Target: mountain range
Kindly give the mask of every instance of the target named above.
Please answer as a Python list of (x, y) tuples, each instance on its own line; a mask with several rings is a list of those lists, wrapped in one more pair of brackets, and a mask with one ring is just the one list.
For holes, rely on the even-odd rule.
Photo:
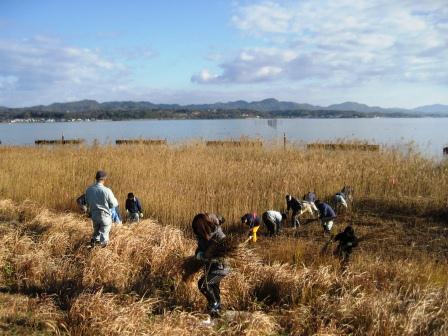
[(391, 108), (385, 108), (352, 102), (330, 105), (325, 107), (277, 100), (270, 98), (259, 101), (248, 102), (242, 100), (223, 103), (182, 105), (176, 104), (155, 104), (150, 102), (116, 101), (100, 103), (94, 100), (87, 100), (19, 108), (0, 107), (0, 122), (6, 122), (14, 120), (33, 121), (55, 120), (62, 121), (83, 119), (102, 120), (157, 119), (228, 119), (251, 118), (366, 118), (380, 117), (389, 118), (418, 117), (448, 117), (448, 105), (432, 105), (424, 106), (413, 109)]
[(170, 104), (156, 104), (144, 101), (116, 101), (100, 103), (94, 100), (85, 100), (63, 103), (55, 103), (48, 105), (41, 105), (29, 107), (17, 108), (0, 107), (0, 113), (7, 111), (11, 112), (15, 111), (18, 112), (25, 111), (30, 112), (34, 111), (39, 112), (58, 112), (62, 113), (73, 112), (89, 112), (105, 110), (112, 111), (128, 111), (146, 109), (175, 110), (245, 110), (265, 112), (288, 111), (298, 110), (305, 111), (349, 111), (365, 113), (392, 113), (396, 112), (409, 113), (415, 112), (422, 113), (448, 113), (448, 105), (443, 105), (439, 104), (422, 106), (413, 109), (395, 108), (385, 108), (352, 102), (347, 102), (325, 106), (319, 106), (278, 100), (273, 98), (250, 102), (242, 100), (227, 102), (220, 102), (209, 104), (192, 104), (188, 105)]

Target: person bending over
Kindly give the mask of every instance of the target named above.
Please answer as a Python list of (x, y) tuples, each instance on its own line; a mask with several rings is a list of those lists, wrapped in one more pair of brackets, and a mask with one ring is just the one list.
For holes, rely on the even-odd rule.
[(324, 202), (319, 201), (321, 200), (316, 200), (315, 203), (319, 213), (319, 217), (325, 233), (326, 233), (330, 234), (332, 228), (334, 224), (334, 220), (336, 219), (336, 215), (334, 210), (331, 207), (331, 206)]
[(276, 236), (280, 232), (283, 225), (285, 224), (287, 217), (286, 213), (281, 213), (277, 211), (273, 210), (265, 211), (262, 215), (262, 221), (266, 227), (268, 231), (270, 236)]
[(300, 202), (294, 197), (293, 196), (288, 194), (286, 197), (287, 208), (286, 212), (289, 213), (289, 210), (292, 210), (291, 221), (291, 226), (295, 229), (300, 226), (299, 216), (301, 212), (302, 208), (302, 206)]
[(250, 231), (250, 237), (252, 237), (252, 242), (256, 243), (257, 239), (257, 232), (260, 226), (261, 222), (261, 220), (259, 216), (254, 212), (255, 213), (248, 213), (241, 217), (241, 223), (246, 225), (249, 227)]
[(223, 243), (226, 237), (222, 230), (221, 225), (224, 221), (222, 217), (214, 214), (200, 213), (195, 216), (192, 223), (192, 228), (197, 240), (197, 248), (195, 253), (196, 259), (203, 262), (204, 266), (204, 273), (198, 281), (198, 288), (207, 300), (209, 313), (213, 317), (219, 316), (221, 307), (220, 288), (220, 281), (230, 272), (229, 268), (225, 265), (222, 257), (218, 254), (219, 244)]
[(358, 244), (358, 240), (352, 227), (353, 226), (347, 226), (344, 231), (339, 233), (334, 237), (334, 241), (339, 241), (339, 244), (335, 250), (335, 255), (339, 256), (339, 257), (343, 263), (348, 263), (353, 248), (355, 248)]

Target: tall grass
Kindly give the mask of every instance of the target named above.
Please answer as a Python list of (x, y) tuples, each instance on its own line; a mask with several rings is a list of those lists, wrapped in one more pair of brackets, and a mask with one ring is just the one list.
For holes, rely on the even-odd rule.
[(272, 146), (265, 148), (246, 148), (206, 147), (202, 144), (192, 143), (175, 147), (149, 146), (76, 147), (62, 148), (0, 148), (0, 196), (19, 201), (30, 199), (55, 210), (76, 210), (75, 199), (92, 183), (96, 169), (104, 169), (111, 175), (107, 183), (112, 189), (122, 205), (128, 192), (132, 191), (141, 199), (147, 214), (163, 223), (179, 226), (189, 224), (193, 216), (200, 211), (220, 212), (233, 223), (246, 211), (262, 211), (272, 208), (280, 209), (285, 207), (284, 196), (287, 192), (299, 196), (310, 190), (315, 190), (320, 198), (329, 198), (345, 184), (350, 184), (355, 188), (358, 205), (364, 201), (375, 209), (387, 207), (398, 208), (402, 207), (422, 211), (440, 209), (446, 206), (448, 198), (448, 166), (422, 157), (418, 154), (404, 155), (392, 150), (375, 153), (369, 152), (311, 151), (291, 148), (285, 151), (280, 147)]
[[(0, 148), (0, 200), (0, 211), (0, 293), (0, 333), (20, 334), (123, 335), (299, 335), (322, 334), (387, 335), (443, 335), (448, 333), (448, 282), (446, 212), (448, 189), (448, 165), (413, 154), (405, 155), (395, 151), (371, 152), (331, 152), (271, 147), (261, 148), (208, 148), (200, 144), (193, 143), (174, 147), (140, 146), (119, 147)], [(229, 260), (233, 271), (222, 283), (223, 304), (235, 314), (221, 318), (212, 327), (202, 324), (205, 303), (196, 286), (199, 273), (185, 281), (183, 266), (185, 259), (193, 254), (195, 244), (188, 227), (194, 214), (200, 211), (217, 211), (227, 218), (226, 231), (237, 227), (239, 219), (244, 212), (284, 208), (284, 195), (289, 192), (298, 196), (312, 189), (323, 199), (328, 199), (346, 183), (355, 187), (355, 207), (341, 215), (336, 230), (350, 222), (362, 240), (348, 267), (341, 267), (339, 260), (332, 255), (333, 246), (323, 249), (328, 240), (318, 225), (303, 225), (296, 236), (289, 232), (275, 239), (260, 238), (256, 246), (241, 246)], [(76, 213), (75, 199), (91, 183), (97, 169), (105, 169), (110, 176), (108, 183), (123, 205), (126, 193), (133, 191), (143, 202), (147, 219), (132, 227), (113, 227), (111, 243), (107, 248), (88, 250), (87, 245), (92, 229), (89, 220)]]
[[(410, 335), (445, 334), (448, 330), (448, 288), (445, 281), (441, 283), (432, 280), (447, 271), (446, 264), (428, 268), (428, 260), (389, 261), (359, 252), (348, 269), (341, 270), (337, 260), (328, 255), (310, 266), (297, 267), (291, 264), (267, 263), (252, 249), (242, 245), (229, 261), (234, 271), (223, 281), (222, 296), (227, 308), (239, 311), (234, 316), (219, 319), (213, 327), (206, 327), (201, 323), (204, 301), (196, 289), (197, 273), (191, 280), (184, 282), (182, 263), (192, 253), (195, 243), (178, 229), (146, 220), (129, 229), (115, 227), (112, 232), (113, 240), (108, 248), (87, 250), (89, 221), (73, 215), (59, 215), (28, 203), (18, 206), (9, 201), (0, 201), (1, 234), (0, 285), (10, 293), (0, 297), (12, 303), (0, 307), (0, 325), (12, 331), (22, 328), (27, 331), (80, 335), (162, 334), (211, 335), (335, 334)], [(296, 246), (301, 248), (304, 242), (298, 239)]]

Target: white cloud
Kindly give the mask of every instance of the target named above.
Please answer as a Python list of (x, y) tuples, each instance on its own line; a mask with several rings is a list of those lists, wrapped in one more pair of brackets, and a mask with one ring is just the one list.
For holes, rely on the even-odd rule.
[(255, 48), (257, 49), (244, 50), (234, 59), (228, 62), (223, 63), (219, 66), (223, 69), (222, 75), (211, 74), (208, 70), (204, 69), (198, 74), (192, 75), (191, 81), (202, 84), (210, 83), (214, 84), (221, 83), (239, 83), (262, 82), (277, 79), (283, 72), (284, 66), (295, 59), (296, 55), (294, 52), (286, 50), (278, 50), (274, 48)]
[(0, 40), (0, 104), (25, 105), (47, 101), (47, 97), (52, 97), (50, 101), (59, 100), (63, 101), (75, 97), (82, 99), (93, 96), (97, 93), (110, 91), (116, 86), (122, 85), (128, 71), (126, 67), (103, 57), (97, 52), (91, 49), (74, 47), (66, 45), (57, 40), (43, 36), (16, 41), (12, 40)]
[(262, 3), (240, 8), (239, 14), (232, 17), (232, 22), (240, 29), (249, 32), (256, 32), (258, 31), (276, 33), (286, 33), (290, 28), (291, 20), (293, 17), (287, 9), (274, 2), (269, 1)]
[(238, 7), (232, 19), (233, 25), (245, 34), (258, 38), (261, 43), (271, 42), (272, 48), (247, 47), (232, 58), (220, 62), (221, 73), (199, 80), (193, 76), (192, 81), (203, 84), (236, 83), (249, 83), (281, 81), (313, 81), (325, 79), (324, 85), (356, 86), (363, 83), (380, 80), (388, 82), (412, 81), (439, 85), (448, 83), (448, 7), (445, 0), (432, 0), (421, 2), (406, 0), (391, 1), (385, 0), (334, 1), (330, 0), (305, 0), (298, 2), (282, 2), (264, 1)]
[(213, 74), (207, 69), (203, 69), (201, 72), (192, 76), (192, 80), (193, 82), (202, 83), (206, 83), (212, 81), (214, 81), (217, 77), (217, 76)]

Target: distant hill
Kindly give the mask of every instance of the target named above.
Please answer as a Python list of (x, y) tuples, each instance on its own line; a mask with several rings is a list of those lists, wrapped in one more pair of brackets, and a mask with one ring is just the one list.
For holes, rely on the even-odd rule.
[(410, 110), (408, 110), (400, 108), (383, 108), (376, 106), (369, 106), (365, 104), (362, 104), (354, 102), (343, 102), (345, 103), (329, 105), (329, 106), (325, 108), (329, 110), (346, 111), (352, 111), (369, 113), (370, 112), (392, 112), (390, 113), (397, 112), (410, 112)]
[(448, 113), (448, 105), (436, 104), (432, 105), (427, 105), (415, 108), (413, 110), (418, 112), (435, 113)]
[(220, 102), (209, 104), (192, 104), (188, 105), (168, 104), (156, 104), (144, 101), (114, 101), (100, 103), (94, 100), (85, 100), (63, 103), (57, 103), (20, 108), (14, 108), (0, 107), (0, 120), (23, 119), (65, 119), (82, 118), (105, 119), (125, 119), (148, 118), (170, 119), (177, 118), (231, 118), (262, 117), (271, 118), (280, 117), (325, 118), (386, 117), (407, 117), (430, 116), (448, 116), (448, 105), (431, 105), (419, 107), (414, 109), (390, 108), (384, 108), (376, 106), (370, 106), (354, 102), (346, 102), (325, 107), (278, 100), (273, 98), (269, 98), (259, 101), (248, 102), (243, 100), (228, 102)]
[(114, 110), (118, 111), (122, 110), (155, 109), (165, 109), (174, 110), (178, 109), (197, 110), (232, 110), (236, 109), (266, 112), (299, 110), (307, 110), (311, 111), (320, 110), (343, 111), (350, 111), (368, 113), (383, 112), (381, 113), (408, 112), (448, 113), (448, 105), (439, 105), (441, 104), (423, 106), (412, 109), (396, 108), (385, 108), (352, 102), (346, 102), (327, 106), (327, 107), (295, 102), (281, 101), (273, 98), (269, 98), (259, 101), (255, 101), (249, 102), (242, 100), (227, 102), (220, 102), (208, 104), (191, 104), (187, 105), (171, 104), (156, 104), (144, 101), (115, 101), (100, 103), (94, 100), (85, 100), (63, 103), (55, 103), (48, 105), (43, 105), (21, 108), (14, 108), (0, 107), (0, 112), (8, 110), (19, 110), (57, 112), (77, 112), (107, 110)]

